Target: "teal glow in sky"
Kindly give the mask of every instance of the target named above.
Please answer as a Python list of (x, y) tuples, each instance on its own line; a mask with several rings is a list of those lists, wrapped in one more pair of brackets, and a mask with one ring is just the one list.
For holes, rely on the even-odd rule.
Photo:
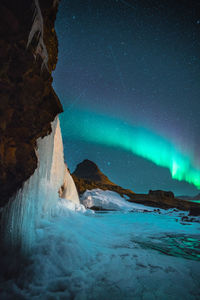
[(159, 166), (169, 168), (172, 178), (181, 181), (183, 180), (194, 185), (200, 190), (200, 170), (195, 168), (195, 164), (194, 157), (180, 151), (177, 146), (165, 138), (147, 129), (135, 126), (114, 118), (104, 115), (98, 114), (92, 111), (80, 109), (75, 109), (71, 108), (65, 112), (65, 116), (62, 121), (63, 125), (63, 132), (64, 138), (67, 136), (74, 140), (81, 140), (96, 144), (103, 145), (109, 147), (120, 148), (150, 161)]
[[(199, 1), (157, 0), (146, 1), (136, 0), (123, 1), (111, 0), (79, 0), (67, 1), (63, 0), (60, 4), (56, 22), (56, 30), (59, 43), (58, 64), (53, 75), (54, 81), (54, 87), (66, 111), (62, 116), (65, 157), (71, 171), (75, 169), (76, 165), (86, 158), (95, 162), (99, 167), (113, 182), (137, 192), (146, 193), (150, 189), (172, 190), (177, 195), (194, 195), (198, 194), (199, 180), (200, 158), (199, 154), (200, 144), (199, 134), (200, 130), (200, 86), (199, 82), (200, 74), (200, 65), (199, 60), (200, 46)], [(76, 112), (70, 108), (79, 108), (84, 107), (89, 112)], [(90, 120), (90, 128), (87, 122), (87, 115), (93, 112), (95, 117)]]

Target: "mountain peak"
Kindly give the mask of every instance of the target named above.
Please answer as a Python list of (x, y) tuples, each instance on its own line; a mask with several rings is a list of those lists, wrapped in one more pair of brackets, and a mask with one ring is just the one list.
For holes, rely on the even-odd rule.
[(93, 181), (101, 181), (102, 183), (113, 184), (108, 178), (107, 176), (102, 173), (102, 172), (95, 163), (87, 159), (86, 159), (77, 165), (77, 166), (73, 174), (77, 177)]

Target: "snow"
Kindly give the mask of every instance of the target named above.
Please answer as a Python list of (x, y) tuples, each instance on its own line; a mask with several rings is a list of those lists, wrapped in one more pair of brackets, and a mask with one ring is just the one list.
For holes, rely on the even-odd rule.
[[(37, 153), (39, 161), (38, 167), (35, 172), (15, 197), (2, 212), (3, 228), (6, 228), (4, 238), (7, 249), (13, 250), (12, 254), (6, 253), (0, 254), (1, 271), (0, 276), (0, 300), (15, 299), (45, 300), (50, 299), (98, 300), (105, 299), (123, 300), (140, 299), (154, 300), (159, 299), (165, 300), (182, 299), (195, 300), (200, 298), (200, 222), (183, 222), (182, 217), (186, 217), (188, 213), (175, 210), (164, 210), (154, 211), (154, 208), (128, 202), (115, 192), (98, 190), (86, 191), (82, 198), (83, 205), (79, 203), (75, 186), (71, 176), (64, 162), (62, 137), (58, 117), (52, 124), (52, 133), (44, 138), (37, 141), (38, 148)], [(116, 210), (111, 212), (101, 213), (96, 213), (85, 208), (93, 205)], [(18, 256), (18, 248), (22, 255)]]
[(142, 210), (146, 210), (151, 211), (155, 209), (153, 208), (139, 204), (133, 203), (127, 201), (117, 193), (112, 191), (106, 190), (106, 191), (99, 189), (94, 189), (92, 190), (87, 190), (82, 196), (80, 200), (86, 208), (90, 208), (93, 206), (101, 207), (101, 208), (109, 210), (122, 210), (129, 211), (134, 209)]
[(124, 194), (123, 197), (124, 198), (127, 200), (131, 199), (130, 198), (129, 196)]
[(38, 0), (34, 0), (35, 6), (34, 18), (32, 27), (28, 38), (27, 46), (28, 48), (31, 43), (36, 33), (37, 35), (38, 41), (37, 46), (35, 52), (35, 58), (36, 58), (38, 54), (42, 59), (43, 60), (42, 67), (43, 69), (44, 65), (47, 69), (48, 71), (48, 54), (44, 41), (44, 36), (43, 19), (41, 11)]
[(179, 219), (171, 215), (157, 214), (153, 212), (145, 213), (141, 212), (111, 212), (103, 214), (92, 213), (87, 216), (87, 210), (80, 205), (59, 199), (60, 210), (49, 220), (44, 218), (37, 229), (36, 242), (31, 258), (32, 263), (22, 273), (17, 279), (4, 280), (1, 299), (64, 299), (87, 300), (113, 299), (117, 300), (144, 299), (159, 299), (166, 300), (185, 299), (194, 300), (199, 298), (200, 288), (200, 245), (199, 236), (200, 224), (194, 223), (187, 226), (182, 225)]

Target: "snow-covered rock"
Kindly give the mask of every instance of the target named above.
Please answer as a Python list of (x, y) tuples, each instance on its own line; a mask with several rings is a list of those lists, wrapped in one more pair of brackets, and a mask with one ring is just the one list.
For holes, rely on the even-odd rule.
[(117, 193), (112, 191), (106, 190), (106, 191), (99, 189), (95, 189), (91, 190), (87, 190), (82, 196), (80, 200), (83, 205), (87, 208), (97, 207), (101, 209), (108, 210), (121, 210), (125, 211), (138, 210), (144, 210), (153, 211), (153, 208), (142, 205), (135, 203), (131, 203), (126, 200)]

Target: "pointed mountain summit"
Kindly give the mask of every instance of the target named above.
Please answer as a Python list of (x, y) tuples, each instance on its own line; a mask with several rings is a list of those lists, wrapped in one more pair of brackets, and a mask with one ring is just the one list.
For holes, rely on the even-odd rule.
[(118, 193), (123, 196), (123, 195), (127, 195), (131, 196), (135, 193), (128, 189), (125, 189), (117, 185), (111, 181), (109, 179), (99, 168), (95, 163), (87, 159), (85, 159), (85, 160), (78, 164), (75, 170), (72, 175), (79, 193), (80, 195), (84, 193), (87, 190), (95, 189), (98, 188), (104, 190), (110, 190)]
[(115, 185), (114, 183), (109, 180), (107, 176), (102, 173), (102, 172), (95, 163), (87, 159), (84, 160), (84, 161), (78, 164), (73, 174), (74, 175), (78, 178), (82, 178), (88, 180), (101, 182), (103, 184), (108, 184)]

